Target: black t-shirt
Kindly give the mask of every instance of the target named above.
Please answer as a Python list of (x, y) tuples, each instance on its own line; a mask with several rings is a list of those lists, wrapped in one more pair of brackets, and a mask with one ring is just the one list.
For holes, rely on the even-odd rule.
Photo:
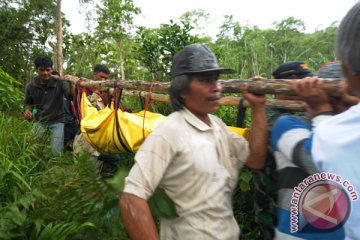
[(50, 124), (64, 122), (64, 96), (68, 91), (69, 87), (69, 83), (65, 81), (57, 80), (55, 78), (51, 77), (47, 83), (48, 84), (40, 84), (40, 78), (36, 77), (26, 86), (26, 90), (24, 104), (26, 108), (32, 109), (36, 108), (36, 113), (35, 120), (38, 121), (48, 123)]

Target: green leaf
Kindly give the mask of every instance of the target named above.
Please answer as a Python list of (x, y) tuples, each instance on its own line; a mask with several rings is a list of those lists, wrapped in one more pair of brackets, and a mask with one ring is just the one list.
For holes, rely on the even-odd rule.
[(245, 182), (247, 183), (251, 183), (250, 182), (253, 177), (252, 173), (249, 171), (245, 171), (240, 174), (240, 179)]
[(126, 168), (120, 166), (115, 176), (110, 179), (107, 180), (107, 181), (111, 187), (112, 186), (118, 193), (121, 193), (123, 190), (125, 182), (125, 177), (127, 177), (129, 173), (129, 171), (125, 169)]
[(13, 205), (13, 206), (10, 207), (8, 213), (7, 211), (7, 216), (16, 224), (20, 226), (22, 225), (26, 218), (26, 213), (22, 212), (18, 209), (18, 207)]
[(42, 223), (43, 225), (44, 220), (42, 219), (36, 219), (35, 222), (36, 232), (36, 236), (38, 236), (39, 232), (40, 234)]
[(260, 223), (266, 225), (272, 224), (272, 215), (268, 213), (259, 213), (257, 217), (259, 222)]
[(158, 218), (173, 218), (178, 217), (178, 215), (176, 211), (175, 205), (171, 198), (166, 194), (165, 190), (161, 188), (157, 188), (152, 196), (148, 201), (149, 206), (151, 211), (153, 215), (154, 216)]
[(245, 192), (250, 190), (250, 185), (247, 183), (243, 181), (241, 182), (240, 183), (240, 188), (242, 192)]

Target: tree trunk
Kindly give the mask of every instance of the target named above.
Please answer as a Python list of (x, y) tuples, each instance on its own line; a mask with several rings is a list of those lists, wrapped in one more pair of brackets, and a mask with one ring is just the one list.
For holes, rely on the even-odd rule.
[(61, 6), (61, 0), (57, 0), (56, 17), (56, 26), (55, 30), (56, 40), (56, 48), (55, 52), (56, 62), (56, 69), (59, 73), (61, 77), (63, 74), (63, 60), (62, 41), (62, 25)]
[[(79, 80), (78, 86), (83, 87), (96, 87), (102, 89), (113, 88), (114, 84), (119, 87), (123, 87), (123, 95), (130, 96), (134, 96), (149, 97), (153, 100), (161, 102), (169, 102), (169, 96), (165, 94), (157, 94), (160, 93), (168, 93), (170, 82), (150, 82), (134, 80), (123, 80), (125, 81), (118, 80), (96, 81), (69, 75), (67, 79), (55, 76), (53, 76), (59, 80), (65, 80), (77, 83)], [(223, 93), (240, 93), (240, 88), (242, 84), (247, 83), (249, 84), (249, 92), (257, 94), (285, 94), (290, 95), (295, 94), (291, 88), (291, 82), (295, 80), (261, 80), (257, 81), (247, 80), (233, 79), (231, 80), (219, 80), (219, 82), (223, 88)], [(266, 106), (273, 108), (284, 109), (296, 111), (304, 111), (303, 105), (298, 101), (271, 99), (266, 100)], [(339, 96), (338, 85), (341, 80), (324, 80), (323, 89), (329, 96)], [(234, 96), (225, 96), (220, 99), (220, 105), (229, 105), (235, 106), (239, 104), (241, 98)], [(243, 106), (248, 107), (249, 105), (245, 100)]]
[[(279, 109), (285, 109), (295, 111), (304, 111), (304, 108), (301, 102), (297, 101), (283, 100), (273, 99), (267, 99), (267, 100), (265, 104), (267, 107)], [(123, 90), (122, 94), (125, 96), (141, 97), (145, 98), (150, 97), (151, 101), (164, 102), (169, 102), (170, 100), (169, 95), (165, 94), (158, 94), (154, 93), (144, 92), (133, 90)], [(235, 106), (239, 105), (241, 97), (227, 96), (225, 96), (220, 99), (220, 105)], [(245, 108), (250, 106), (248, 102), (244, 100), (244, 104)]]
[[(291, 83), (297, 79), (288, 80), (284, 79), (279, 79), (275, 80), (269, 79), (255, 81), (249, 80), (233, 79), (228, 80), (219, 80), (220, 85), (221, 83), (223, 93), (240, 93), (240, 87), (245, 83), (249, 84), (249, 92), (257, 94), (272, 94), (295, 95), (295, 93), (291, 87)], [(117, 86), (128, 90), (132, 90), (147, 91), (161, 93), (168, 92), (170, 86), (170, 82), (150, 82), (135, 80), (118, 80), (94, 81), (89, 79), (83, 78), (79, 78), (74, 76), (70, 77), (70, 75), (68, 79), (64, 79), (58, 78), (61, 80), (66, 80), (74, 82), (81, 80), (83, 80), (80, 84), (80, 86), (93, 86), (101, 88), (110, 88), (114, 87), (114, 83), (115, 81)], [(341, 80), (326, 79), (328, 80), (324, 80), (323, 86), (323, 90), (330, 96), (339, 96), (338, 85)]]
[(119, 63), (119, 68), (120, 80), (124, 80), (125, 79), (124, 62), (124, 57), (122, 43), (121, 39), (115, 39), (115, 43), (116, 43), (118, 57)]

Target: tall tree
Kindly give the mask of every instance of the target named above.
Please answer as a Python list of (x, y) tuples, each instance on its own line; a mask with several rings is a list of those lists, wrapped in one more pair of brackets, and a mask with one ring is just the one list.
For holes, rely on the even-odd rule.
[(56, 65), (56, 69), (59, 73), (61, 77), (63, 74), (63, 50), (62, 46), (63, 42), (62, 23), (61, 4), (61, 0), (57, 0), (56, 15), (56, 25), (55, 29), (56, 41), (56, 49), (55, 53)]
[(202, 36), (207, 36), (207, 33), (206, 28), (212, 21), (210, 18), (210, 14), (204, 10), (200, 9), (195, 10), (189, 11), (184, 13), (180, 18), (181, 21), (190, 24), (193, 28), (192, 32), (190, 33)]
[[(61, 74), (59, 75), (63, 75), (63, 65), (64, 61), (63, 52), (63, 28), (67, 25), (63, 25), (63, 18), (61, 10), (62, 8), (62, 0), (56, 0), (56, 12), (55, 33), (56, 40), (55, 47), (55, 56), (56, 70)], [(79, 0), (80, 6), (83, 7), (87, 4), (93, 3), (93, 0)], [(72, 34), (67, 34), (70, 35)]]
[(328, 62), (328, 61), (332, 61), (336, 60), (335, 39), (337, 28), (336, 24), (334, 23), (328, 27), (322, 30), (318, 30), (311, 34), (307, 34), (304, 38), (301, 39), (299, 46), (301, 46), (305, 49), (309, 49), (308, 51), (304, 51), (300, 56), (302, 58), (307, 58), (309, 65), (315, 67), (315, 71), (320, 66)]
[(32, 77), (33, 64), (32, 62), (37, 55), (44, 54), (52, 56), (52, 49), (51, 45), (54, 32), (55, 14), (55, 5), (54, 0), (26, 0), (22, 1), (12, 0), (0, 0), (0, 40), (1, 44), (0, 53), (0, 66), (14, 78), (23, 80), (25, 82), (30, 81)]
[(125, 47), (129, 38), (130, 29), (132, 28), (133, 24), (133, 16), (140, 13), (140, 9), (133, 4), (133, 0), (101, 0), (101, 5), (97, 5), (98, 20), (98, 25), (95, 33), (100, 40), (104, 44), (109, 44), (114, 43), (116, 47), (116, 54), (118, 63), (118, 67), (120, 79), (125, 79), (125, 61), (126, 49)]
[(290, 17), (280, 22), (275, 22), (274, 24), (277, 31), (278, 41), (274, 45), (274, 50), (277, 55), (281, 60), (283, 62), (290, 61), (289, 57), (298, 46), (296, 44), (297, 39), (304, 35), (303, 31), (305, 30), (305, 26), (304, 21)]
[(190, 31), (194, 28), (187, 22), (182, 22), (178, 24), (171, 20), (169, 24), (163, 24), (157, 29), (151, 29), (140, 27), (138, 31), (135, 40), (137, 44), (136, 53), (136, 57), (149, 72), (150, 72), (152, 80), (166, 81), (170, 80), (170, 71), (172, 56), (186, 45), (199, 41), (199, 37), (190, 34)]

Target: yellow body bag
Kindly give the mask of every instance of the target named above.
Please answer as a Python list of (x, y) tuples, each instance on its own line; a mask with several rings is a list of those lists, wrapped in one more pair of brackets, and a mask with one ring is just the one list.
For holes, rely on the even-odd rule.
[[(109, 107), (99, 110), (96, 109), (89, 101), (83, 92), (81, 99), (80, 111), (82, 117), (80, 130), (82, 134), (88, 143), (99, 152), (103, 154), (109, 154), (129, 152), (136, 152), (139, 148), (144, 140), (155, 128), (159, 123), (163, 121), (166, 117), (162, 115), (148, 111), (141, 111), (137, 113), (132, 113), (124, 112), (119, 109), (115, 110), (113, 104)], [(230, 130), (246, 138), (248, 133), (248, 129), (244, 128), (229, 127)]]

